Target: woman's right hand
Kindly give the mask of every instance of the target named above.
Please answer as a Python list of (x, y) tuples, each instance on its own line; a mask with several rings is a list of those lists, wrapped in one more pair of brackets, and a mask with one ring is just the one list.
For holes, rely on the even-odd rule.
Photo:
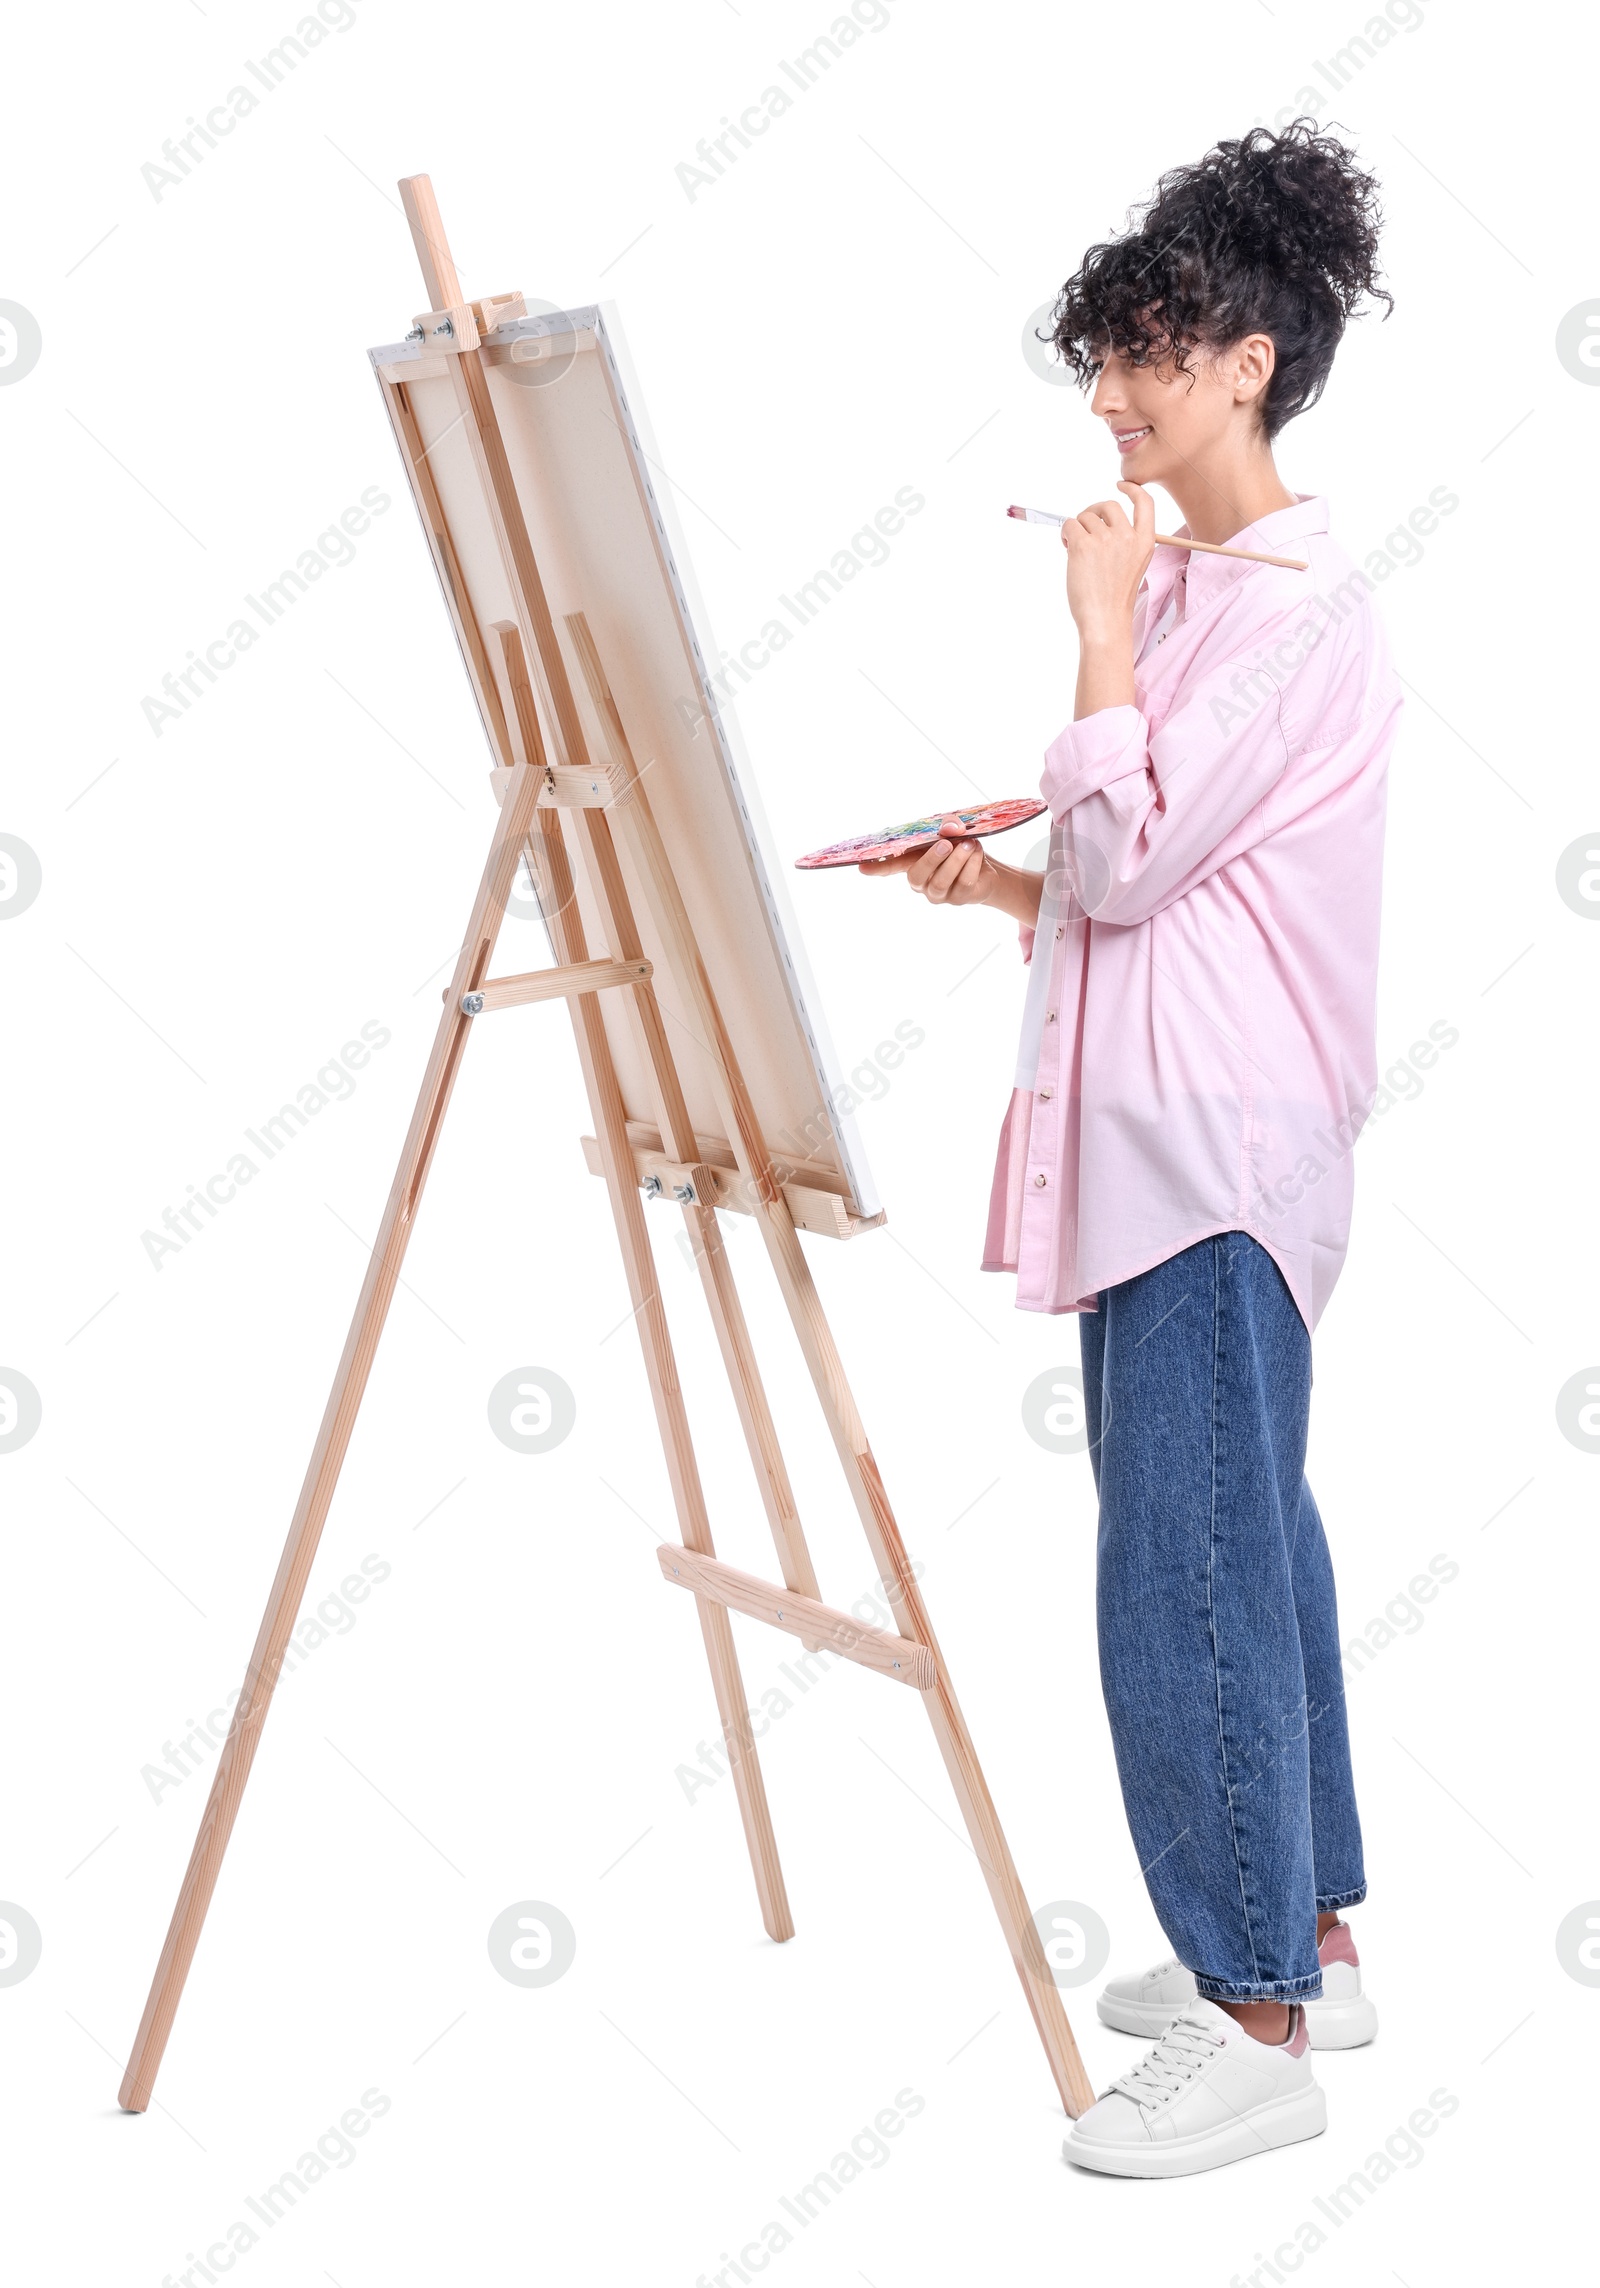
[(960, 905), (991, 902), (998, 875), (976, 839), (940, 840), (913, 855), (862, 862), (858, 869), (864, 876), (904, 875), (910, 887), (934, 904)]
[(1028, 927), (1036, 922), (1043, 886), (1043, 875), (1007, 866), (988, 858), (976, 837), (954, 841), (940, 840), (916, 854), (859, 863), (858, 872), (868, 876), (904, 875), (910, 888), (936, 905), (986, 904), (997, 908)]

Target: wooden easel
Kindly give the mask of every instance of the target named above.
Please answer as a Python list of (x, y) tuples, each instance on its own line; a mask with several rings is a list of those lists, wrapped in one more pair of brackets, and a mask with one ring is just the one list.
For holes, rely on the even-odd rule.
[[(921, 1695), (1067, 2114), (1076, 2117), (1094, 2099), (802, 1251), (782, 1166), (770, 1154), (585, 615), (564, 619), (608, 753), (594, 755), (578, 711), (478, 346), (516, 297), (465, 304), (427, 177), (399, 185), (433, 308), (418, 325), (450, 344), (449, 371), (516, 605), (516, 620), (477, 624), (422, 444), (399, 389), (388, 392), (398, 438), (495, 750), (499, 819), (356, 1310), (118, 2098), (130, 2112), (147, 2108), (318, 1546), (470, 1030), (482, 1015), (530, 1000), (565, 999), (571, 1013), (683, 1543), (659, 1550), (664, 1577), (694, 1594), (766, 1932), (777, 1942), (794, 1934), (728, 1613), (756, 1617), (914, 1689)], [(868, 1627), (823, 1602), (718, 1225), (716, 1203), (734, 1193), (758, 1223), (899, 1630)], [(776, 1547), (783, 1585), (762, 1581), (717, 1560), (640, 1196), (670, 1186), (680, 1203)], [(647, 899), (653, 932), (711, 1071), (737, 1173), (715, 1166), (699, 1146), (618, 850)], [(629, 1122), (598, 997), (630, 994), (659, 1109), (659, 1150), (644, 1154)], [(488, 968), (518, 865), (528, 856), (559, 966), (493, 979)], [(600, 902), (605, 944), (591, 952), (575, 896), (563, 811)], [(490, 659), (493, 645), (513, 702), (508, 715)]]

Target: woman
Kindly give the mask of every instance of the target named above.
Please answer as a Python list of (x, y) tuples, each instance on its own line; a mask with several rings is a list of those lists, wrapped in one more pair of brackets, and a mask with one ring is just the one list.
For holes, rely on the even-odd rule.
[[(1123, 494), (1065, 520), (1066, 591), (1080, 646), (1074, 720), (1047, 751), (1042, 786), (1054, 823), (1045, 877), (1001, 865), (972, 841), (877, 865), (937, 904), (992, 904), (1017, 919), (1031, 967), (1019, 1062), (996, 1167), (984, 1267), (1016, 1271), (1020, 1308), (1077, 1312), (1099, 1508), (1097, 1593), (1102, 1676), (1127, 1816), (1155, 1910), (1177, 1958), (1101, 1995), (1105, 2023), (1162, 2039), (1074, 2125), (1068, 2158), (1129, 2176), (1189, 2173), (1321, 2132), (1326, 2112), (1307, 2051), (1369, 2041), (1377, 2024), (1340, 1911), (1365, 1897), (1328, 1547), (1303, 1471), (1314, 1328), (1347, 1248), (1353, 1142), (1376, 1092), (1374, 1007), (1385, 780), (1400, 698), (1363, 577), (1329, 537), (1327, 503), (1286, 487), (1272, 451), (1283, 424), (1320, 395), (1347, 318), (1376, 285), (1377, 189), (1343, 144), (1302, 119), (1279, 136), (1261, 128), (1166, 176), (1126, 236), (1092, 248), (1055, 305), (1054, 340), (1116, 444)], [(1155, 546), (1155, 484), (1182, 510), (1188, 537), (1297, 560), (1298, 570)]]

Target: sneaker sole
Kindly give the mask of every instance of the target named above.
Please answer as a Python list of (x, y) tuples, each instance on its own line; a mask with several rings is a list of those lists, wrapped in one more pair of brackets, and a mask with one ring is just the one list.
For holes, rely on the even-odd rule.
[(1072, 2134), (1063, 2142), (1063, 2159), (1072, 2164), (1119, 2176), (1148, 2178), (1180, 2176), (1222, 2166), (1322, 2134), (1327, 2126), (1325, 2094), (1313, 2084), (1212, 2130), (1167, 2144), (1101, 2142)]
[[(1317, 2001), (1305, 2005), (1309, 2047), (1314, 2050), (1344, 2050), (1366, 2045), (1376, 2037), (1378, 2022), (1375, 2003), (1365, 1995), (1340, 2003)], [(1185, 2005), (1177, 2002), (1146, 2004), (1128, 1999), (1101, 1995), (1096, 2002), (1099, 2021), (1114, 2030), (1147, 2039), (1159, 2038)]]

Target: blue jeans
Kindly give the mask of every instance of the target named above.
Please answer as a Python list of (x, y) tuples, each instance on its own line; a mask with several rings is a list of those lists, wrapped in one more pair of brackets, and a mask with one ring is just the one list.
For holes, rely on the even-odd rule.
[(1079, 1318), (1085, 1394), (1099, 1504), (1097, 1599), (1102, 1681), (1127, 1816), (1153, 1905), (1172, 1948), (1211, 2000), (1310, 1999), (1321, 1992), (1316, 1913), (1359, 1902), (1366, 1890), (1350, 1764), (1332, 1568), (1321, 1522), (1303, 1473), (1311, 1376), (1310, 1335), (1271, 1256), (1243, 1232), (1212, 1236), (1098, 1296), (1099, 1310)]

